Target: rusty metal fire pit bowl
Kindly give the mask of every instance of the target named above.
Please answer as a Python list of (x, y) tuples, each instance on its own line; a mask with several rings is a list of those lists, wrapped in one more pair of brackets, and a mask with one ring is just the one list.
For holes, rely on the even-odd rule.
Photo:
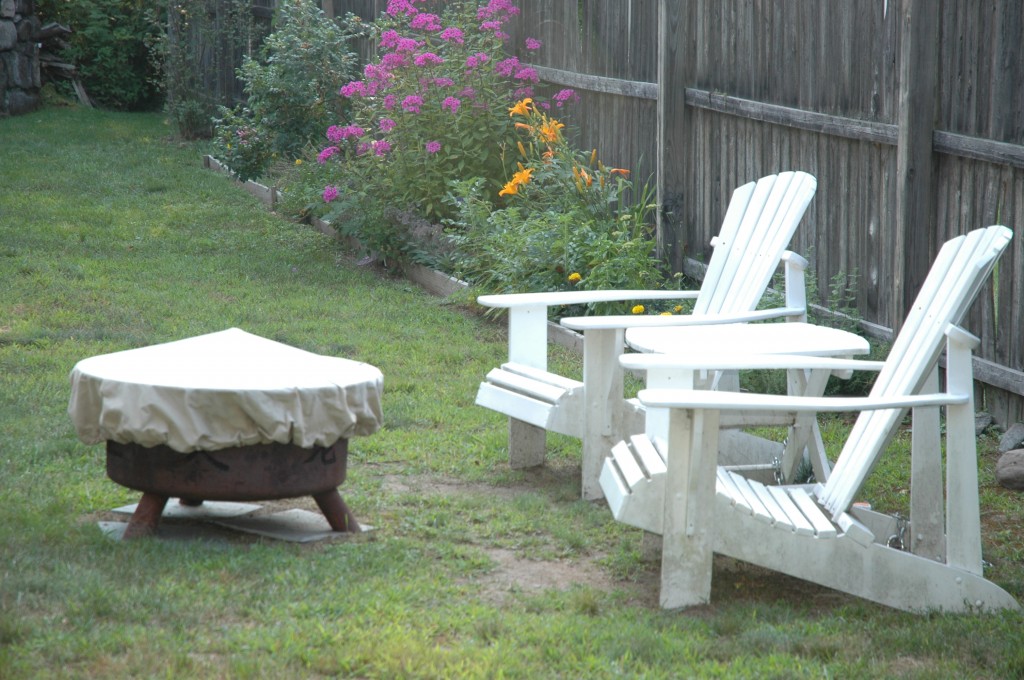
[(346, 478), (348, 437), (370, 435), (380, 427), (382, 374), (369, 364), (313, 354), (234, 329), (222, 332), (83, 360), (72, 370), (72, 394), (68, 409), (80, 438), (87, 443), (107, 442), (107, 475), (116, 483), (144, 493), (123, 536), (130, 538), (154, 533), (169, 497), (178, 497), (186, 505), (200, 505), (204, 500), (233, 501), (269, 500), (311, 495), (334, 531), (359, 531), (359, 525), (336, 489)]
[(169, 497), (178, 497), (183, 505), (200, 506), (204, 500), (223, 501), (249, 501), (312, 496), (334, 531), (358, 532), (361, 528), (337, 490), (346, 478), (347, 440), (340, 440), (333, 447), (306, 449), (290, 445), (272, 444), (230, 448), (210, 452), (200, 451), (183, 454), (164, 446), (151, 447), (107, 441), (107, 473), (111, 481), (144, 493), (125, 533), (126, 538), (154, 533)]

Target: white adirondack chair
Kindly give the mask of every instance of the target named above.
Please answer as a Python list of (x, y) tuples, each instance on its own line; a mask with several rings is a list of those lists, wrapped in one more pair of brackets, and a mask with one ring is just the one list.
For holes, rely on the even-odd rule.
[[(486, 306), (509, 309), (509, 361), (490, 372), (479, 387), (476, 403), (509, 416), (509, 456), (512, 467), (527, 467), (544, 464), (547, 430), (584, 439), (582, 496), (590, 500), (601, 496), (598, 480), (601, 462), (611, 443), (628, 433), (643, 430), (643, 419), (624, 400), (624, 377), (616, 358), (623, 353), (625, 328), (620, 317), (611, 317), (610, 326), (598, 324), (584, 330), (584, 361), (582, 382), (547, 371), (548, 307), (614, 301), (695, 299), (693, 315), (626, 317), (630, 326), (734, 323), (784, 317), (796, 321), (806, 321), (804, 274), (807, 261), (785, 250), (816, 190), (816, 179), (804, 172), (783, 172), (739, 187), (733, 194), (719, 236), (712, 240), (713, 253), (700, 291), (629, 290), (534, 293), (480, 296), (477, 301)], [(780, 261), (785, 263), (785, 307), (755, 311)], [(588, 410), (595, 416), (586, 418)]]
[[(709, 601), (713, 552), (722, 554), (904, 610), (976, 611), (1019, 607), (1013, 597), (983, 577), (974, 422), (972, 352), (979, 340), (957, 326), (1013, 234), (1007, 227), (993, 226), (953, 239), (942, 248), (885, 362), (774, 355), (720, 356), (625, 355), (621, 362), (630, 367), (673, 366), (683, 379), (697, 370), (792, 367), (881, 370), (868, 398), (807, 398), (680, 389), (646, 389), (638, 396), (650, 408), (671, 408), (667, 448), (653, 454), (662, 468), (660, 483), (646, 472), (608, 458), (601, 481), (615, 515), (663, 535), (661, 605), (670, 609)], [(827, 483), (815, 486), (764, 486), (715, 465), (720, 411), (763, 408), (812, 411), (861, 411)], [(909, 409), (913, 409), (910, 522), (860, 508), (854, 503), (864, 481)], [(946, 407), (945, 494), (938, 407)], [(939, 393), (937, 362), (945, 344), (947, 389)], [(633, 511), (645, 505), (646, 518)]]

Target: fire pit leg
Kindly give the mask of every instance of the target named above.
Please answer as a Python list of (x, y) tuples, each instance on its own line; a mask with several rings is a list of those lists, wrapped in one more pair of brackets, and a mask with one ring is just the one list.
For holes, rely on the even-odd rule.
[(145, 492), (139, 502), (137, 507), (128, 524), (123, 535), (123, 539), (130, 539), (154, 534), (169, 497)]
[(361, 532), (360, 526), (336, 489), (312, 495), (315, 501), (334, 531), (343, 532)]

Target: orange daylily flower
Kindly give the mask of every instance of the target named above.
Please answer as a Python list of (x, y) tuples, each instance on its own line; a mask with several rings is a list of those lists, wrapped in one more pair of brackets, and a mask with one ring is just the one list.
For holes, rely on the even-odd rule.
[(530, 98), (524, 98), (509, 109), (509, 116), (517, 115), (526, 116), (530, 114), (530, 106), (534, 101)]
[(520, 187), (528, 183), (534, 170), (531, 168), (526, 168), (521, 164), (519, 164), (520, 170), (514, 174), (510, 181), (505, 184), (503, 188), (499, 192), (499, 196), (514, 195), (518, 194)]
[(543, 140), (547, 142), (556, 142), (559, 138), (559, 132), (565, 125), (552, 118), (540, 127), (540, 133)]
[(522, 168), (520, 165), (521, 170), (513, 175), (512, 181), (516, 182), (519, 184), (524, 184), (528, 182), (531, 178), (532, 173), (534, 172), (534, 168)]

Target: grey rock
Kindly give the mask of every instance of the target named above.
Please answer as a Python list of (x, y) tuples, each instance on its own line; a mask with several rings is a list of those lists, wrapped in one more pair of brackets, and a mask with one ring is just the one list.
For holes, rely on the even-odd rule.
[(10, 50), (14, 48), (17, 42), (17, 29), (12, 21), (0, 20), (0, 51)]
[(15, 0), (0, 0), (0, 17), (7, 18), (14, 18), (17, 12), (17, 8)]
[(975, 417), (975, 431), (976, 437), (980, 436), (993, 424), (993, 418), (991, 414), (983, 412), (978, 412)]
[(35, 111), (40, 107), (41, 99), (39, 95), (35, 93), (18, 90), (11, 90), (8, 96), (8, 112), (12, 115), (21, 115)]
[(999, 448), (999, 453), (1004, 453), (1020, 447), (1024, 442), (1024, 423), (1016, 423), (1009, 427), (1000, 439)]
[(1003, 487), (1014, 490), (1024, 490), (1024, 449), (1017, 449), (1004, 453), (997, 462), (995, 472), (997, 482)]
[(37, 16), (28, 16), (21, 21), (16, 23), (16, 27), (19, 41), (25, 43), (33, 42), (32, 38), (39, 30), (41, 26), (41, 22)]

